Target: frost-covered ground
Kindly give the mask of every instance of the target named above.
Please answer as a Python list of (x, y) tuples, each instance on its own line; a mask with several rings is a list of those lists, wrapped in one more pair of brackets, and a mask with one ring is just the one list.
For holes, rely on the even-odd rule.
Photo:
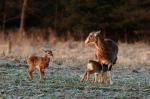
[[(11, 98), (15, 99), (18, 98), (44, 98), (50, 99), (61, 98), (72, 99), (77, 98), (82, 99), (86, 98), (93, 99), (115, 99), (113, 98), (120, 99), (150, 99), (150, 46), (143, 44), (119, 44), (119, 51), (117, 64), (113, 67), (112, 74), (113, 79), (114, 83), (113, 85), (104, 85), (97, 83), (94, 84), (89, 81), (87, 82), (80, 82), (80, 77), (83, 73), (86, 65), (89, 59), (95, 59), (94, 56), (95, 47), (91, 45), (86, 45), (82, 42), (68, 42), (64, 43), (48, 44), (50, 43), (32, 44), (27, 43), (20, 45), (13, 45), (11, 54), (8, 55), (7, 50), (7, 44), (0, 44), (0, 55), (1, 53), (0, 62), (0, 97)], [(39, 78), (38, 71), (33, 72), (33, 80), (31, 81), (28, 80), (27, 71), (27, 66), (25, 63), (25, 59), (32, 54), (41, 55), (43, 54), (39, 49), (42, 47), (55, 49), (54, 53), (54, 57), (51, 61), (48, 68), (46, 70), (46, 78), (44, 81), (40, 81)]]

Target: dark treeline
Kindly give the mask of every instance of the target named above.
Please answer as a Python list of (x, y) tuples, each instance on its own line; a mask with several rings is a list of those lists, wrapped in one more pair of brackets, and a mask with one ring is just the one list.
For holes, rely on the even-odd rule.
[[(47, 31), (50, 28), (57, 32), (55, 32), (58, 37), (62, 37), (67, 34), (70, 33), (69, 35), (73, 37), (77, 40), (85, 38), (89, 32), (98, 30), (102, 29), (104, 36), (111, 38), (117, 41), (120, 40), (120, 41), (129, 42), (141, 41), (149, 42), (150, 40), (150, 0), (28, 0), (26, 10), (24, 21), (24, 25), (25, 31), (27, 31), (28, 36), (29, 35), (28, 31), (33, 27), (44, 29)], [(23, 3), (24, 0), (0, 0), (0, 29), (3, 30), (11, 29), (15, 28), (19, 28), (20, 22), (20, 18), (21, 10)], [(49, 35), (48, 32), (43, 32), (43, 35)]]

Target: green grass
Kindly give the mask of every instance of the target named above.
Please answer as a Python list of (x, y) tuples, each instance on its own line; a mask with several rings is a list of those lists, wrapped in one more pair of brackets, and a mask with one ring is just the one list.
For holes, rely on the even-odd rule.
[(48, 67), (46, 70), (46, 79), (42, 81), (40, 80), (39, 79), (38, 71), (33, 72), (33, 79), (32, 81), (28, 80), (27, 71), (26, 73), (27, 68), (26, 65), (12, 65), (8, 64), (0, 66), (0, 99), (3, 98), (9, 99), (22, 98), (27, 99), (32, 97), (33, 98), (39, 98), (50, 99), (63, 98), (68, 99), (87, 98), (91, 99), (95, 98), (100, 99), (148, 99), (150, 96), (150, 76), (149, 72), (135, 73), (132, 72), (127, 69), (117, 65), (114, 69), (113, 72), (113, 78), (114, 84), (112, 85), (104, 85), (97, 83), (94, 84), (89, 81), (85, 82), (80, 82), (80, 75), (83, 73), (85, 65), (84, 63), (80, 69), (80, 67), (82, 63), (76, 63), (76, 68), (75, 66), (71, 66), (60, 68)]

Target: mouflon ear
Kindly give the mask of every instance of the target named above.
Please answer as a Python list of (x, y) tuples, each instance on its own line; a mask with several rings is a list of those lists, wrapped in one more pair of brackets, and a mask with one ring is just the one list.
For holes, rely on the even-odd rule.
[(95, 32), (95, 36), (98, 36), (101, 32), (101, 30)]
[(40, 48), (40, 50), (46, 52), (46, 49), (44, 48)]
[(95, 33), (99, 34), (97, 33), (101, 33), (101, 30), (100, 30), (96, 32)]
[(50, 51), (56, 51), (56, 49), (50, 49)]
[(48, 53), (50, 51), (44, 48), (41, 48), (39, 49), (45, 53)]

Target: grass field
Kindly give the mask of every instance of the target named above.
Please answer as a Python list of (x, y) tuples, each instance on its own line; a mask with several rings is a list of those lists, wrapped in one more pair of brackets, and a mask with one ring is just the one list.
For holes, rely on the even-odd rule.
[[(6, 98), (11, 99), (19, 99), (26, 98), (24, 99), (35, 98), (54, 99), (58, 98), (63, 99), (104, 99), (150, 99), (150, 47), (145, 44), (119, 44), (119, 51), (117, 64), (113, 67), (112, 74), (114, 85), (104, 85), (97, 83), (94, 84), (89, 81), (87, 82), (80, 82), (80, 78), (84, 71), (86, 64), (89, 59), (95, 59), (94, 56), (95, 47), (91, 45), (87, 46), (83, 43), (75, 42), (67, 42), (65, 43), (57, 43), (53, 45), (47, 44), (49, 43), (37, 44), (33, 45), (27, 44), (20, 46), (13, 45), (12, 54), (5, 56), (3, 56), (1, 52), (0, 65), (0, 99)], [(51, 61), (48, 68), (46, 70), (46, 79), (40, 82), (38, 72), (36, 70), (33, 74), (33, 80), (31, 81), (28, 80), (27, 71), (27, 66), (24, 61), (25, 61), (26, 57), (32, 54), (42, 55), (42, 52), (37, 49), (41, 47), (49, 47), (55, 49), (54, 53), (54, 57)], [(0, 48), (5, 50), (5, 45), (1, 44)]]

